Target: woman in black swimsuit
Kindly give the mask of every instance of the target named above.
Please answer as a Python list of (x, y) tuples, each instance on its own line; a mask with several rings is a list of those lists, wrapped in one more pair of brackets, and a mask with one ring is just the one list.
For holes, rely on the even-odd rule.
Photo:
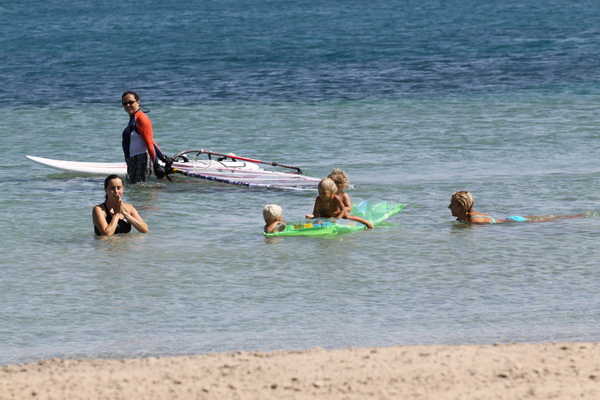
[(96, 205), (93, 209), (93, 220), (95, 233), (102, 236), (123, 233), (130, 233), (132, 225), (140, 232), (144, 233), (148, 232), (148, 226), (131, 204), (124, 203), (122, 199), (124, 188), (123, 179), (117, 175), (110, 175), (105, 179), (104, 188), (106, 194), (105, 200), (102, 204)]

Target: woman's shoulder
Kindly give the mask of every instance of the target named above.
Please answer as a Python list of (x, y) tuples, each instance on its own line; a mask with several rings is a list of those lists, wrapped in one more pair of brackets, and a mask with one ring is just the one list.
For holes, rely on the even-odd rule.
[(140, 110), (140, 111), (135, 114), (135, 117), (136, 123), (150, 123), (150, 119), (149, 118), (144, 112)]
[(105, 208), (104, 203), (100, 203), (100, 204), (95, 205), (92, 210), (92, 213), (94, 217), (98, 216), (99, 217), (106, 216), (107, 212)]

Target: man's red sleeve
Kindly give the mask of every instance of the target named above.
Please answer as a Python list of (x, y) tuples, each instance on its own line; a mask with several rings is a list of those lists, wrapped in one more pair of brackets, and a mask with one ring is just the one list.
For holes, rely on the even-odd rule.
[(144, 142), (153, 164), (156, 160), (156, 153), (154, 148), (154, 144), (152, 126), (151, 120), (147, 116), (147, 115), (141, 112), (135, 113), (136, 123), (136, 129), (139, 134)]

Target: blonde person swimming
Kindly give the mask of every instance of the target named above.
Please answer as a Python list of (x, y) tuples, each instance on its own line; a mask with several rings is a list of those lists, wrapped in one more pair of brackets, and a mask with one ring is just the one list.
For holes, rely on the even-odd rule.
[(466, 191), (459, 191), (452, 194), (450, 205), (448, 207), (454, 217), (457, 217), (457, 221), (461, 221), (471, 223), (496, 223), (495, 219), (489, 215), (477, 212), (473, 209), (474, 205), (474, 201), (470, 192)]
[(457, 221), (478, 224), (491, 224), (509, 222), (535, 222), (548, 221), (567, 218), (579, 218), (586, 217), (586, 214), (568, 215), (527, 216), (513, 216), (503, 219), (496, 219), (487, 214), (481, 213), (474, 210), (474, 201), (470, 192), (466, 191), (459, 191), (452, 194), (450, 203), (448, 207), (451, 211), (452, 215), (457, 218)]
[(321, 180), (318, 186), (318, 190), (319, 194), (315, 200), (315, 203), (313, 209), (313, 214), (306, 215), (306, 218), (341, 218), (351, 220), (365, 224), (369, 229), (373, 229), (373, 224), (370, 222), (360, 217), (350, 214), (346, 209), (340, 197), (336, 194), (337, 190), (337, 187), (334, 181), (330, 178), (326, 178)]
[(272, 233), (279, 232), (285, 229), (286, 224), (282, 220), (282, 209), (279, 205), (275, 204), (268, 204), (263, 209), (263, 217), (265, 222), (264, 231), (266, 233)]
[(349, 179), (347, 175), (343, 170), (335, 167), (327, 177), (331, 179), (335, 182), (337, 188), (336, 195), (340, 197), (345, 208), (349, 214), (352, 210), (351, 200), (349, 195), (343, 191), (349, 188)]

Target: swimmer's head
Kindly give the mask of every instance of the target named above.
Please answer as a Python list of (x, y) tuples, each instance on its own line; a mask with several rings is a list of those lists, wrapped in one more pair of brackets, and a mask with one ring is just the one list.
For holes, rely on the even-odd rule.
[(271, 223), (282, 219), (282, 209), (279, 205), (275, 204), (269, 204), (264, 207), (263, 212), (263, 217), (266, 223)]
[(111, 181), (114, 179), (118, 179), (122, 182), (120, 183), (123, 184), (123, 180), (121, 176), (114, 174), (106, 177), (104, 183), (104, 189), (107, 189), (109, 185), (110, 181)]
[(472, 196), (469, 191), (459, 191), (452, 194), (451, 201), (449, 207), (452, 211), (453, 206), (458, 206), (465, 212), (469, 212), (473, 209), (474, 205), (474, 201)]
[[(335, 194), (337, 191), (337, 187), (334, 181), (330, 178), (326, 178), (322, 180), (321, 180), (318, 186), (318, 188), (319, 196), (328, 198)], [(328, 193), (329, 195), (326, 194)]]
[(347, 175), (343, 170), (338, 168), (334, 168), (328, 176), (328, 178), (332, 179), (335, 183), (337, 187), (341, 190), (349, 188), (349, 179)]
[(139, 102), (140, 101), (140, 97), (139, 96), (136, 92), (132, 91), (127, 91), (122, 94), (122, 99), (130, 95), (134, 97), (132, 98)]
[(124, 108), (124, 111), (130, 115), (134, 115), (140, 108), (140, 99), (139, 95), (135, 92), (131, 91), (128, 91), (122, 94), (122, 104)]
[(120, 187), (119, 191), (120, 195), (122, 195), (124, 184), (123, 179), (121, 176), (113, 174), (106, 177), (104, 183), (104, 189), (106, 194), (105, 197), (105, 201), (108, 200), (108, 194), (109, 188), (111, 185), (112, 180), (117, 180), (121, 182), (116, 184), (118, 185), (112, 185), (114, 186), (118, 186)]

